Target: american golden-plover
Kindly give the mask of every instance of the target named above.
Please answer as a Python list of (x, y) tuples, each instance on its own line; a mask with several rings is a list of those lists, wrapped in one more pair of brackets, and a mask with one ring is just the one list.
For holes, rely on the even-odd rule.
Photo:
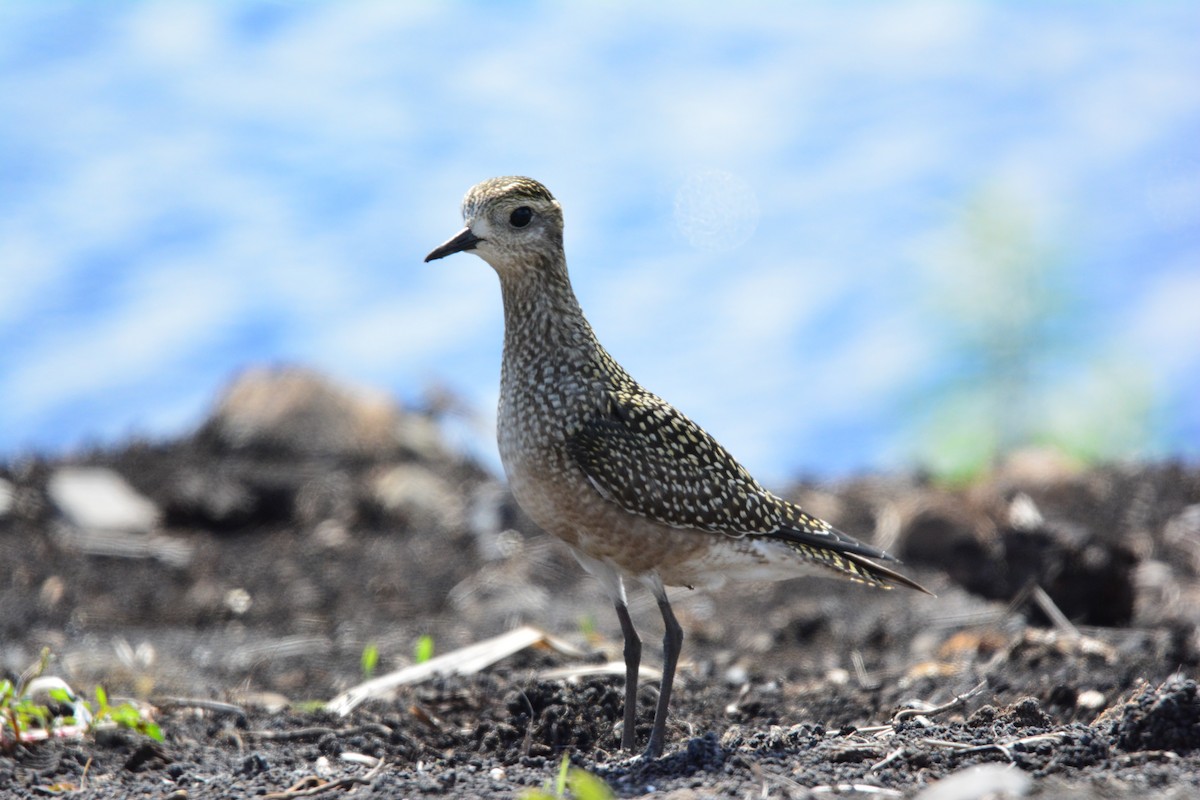
[(498, 444), (504, 470), (518, 503), (541, 528), (566, 542), (582, 566), (599, 580), (611, 597), (623, 632), (626, 679), (622, 749), (635, 748), (636, 698), (641, 645), (627, 609), (624, 577), (636, 578), (655, 596), (665, 624), (663, 674), (646, 757), (662, 754), (669, 701), (683, 637), (664, 586), (714, 587), (729, 579), (778, 580), (822, 569), (877, 587), (905, 586), (926, 592), (912, 580), (874, 561), (895, 561), (879, 549), (856, 540), (762, 487), (717, 441), (679, 411), (635, 382), (599, 343), (572, 290), (564, 252), (562, 207), (542, 184), (524, 177), (500, 177), (481, 182), (468, 191), (461, 208), (466, 227), (426, 257), (426, 262), (464, 251), (474, 252), (494, 268), (501, 282), (505, 329), (498, 421)]

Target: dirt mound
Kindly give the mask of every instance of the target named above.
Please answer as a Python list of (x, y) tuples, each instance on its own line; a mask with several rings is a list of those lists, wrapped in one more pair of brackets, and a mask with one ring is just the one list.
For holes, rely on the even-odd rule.
[[(348, 789), (368, 783), (383, 795), (506, 796), (552, 781), (563, 753), (626, 796), (660, 792), (669, 797), (806, 796), (861, 784), (910, 796), (949, 778), (992, 792), (1017, 785), (988, 765), (1016, 765), (1031, 796), (1141, 797), (1153, 792), (1200, 791), (1200, 708), (1193, 679), (1200, 659), (1200, 470), (1176, 464), (1121, 465), (1076, 472), (1055, 461), (1002, 471), (968, 488), (948, 489), (914, 476), (866, 477), (837, 486), (799, 485), (788, 494), (850, 532), (894, 551), (937, 599), (816, 579), (672, 594), (686, 637), (665, 758), (648, 764), (618, 752), (622, 674), (555, 679), (550, 671), (620, 662), (620, 629), (606, 599), (560, 546), (533, 529), (496, 478), (440, 440), (437, 418), (307, 374), (257, 371), (242, 377), (196, 436), (50, 460), (30, 458), (0, 466), (0, 668), (13, 680), (47, 647), (57, 656), (50, 670), (89, 697), (96, 683), (153, 711), (166, 741), (121, 732), (0, 747), (0, 796), (33, 797), (75, 786), (72, 796), (241, 797), (328, 783)], [(362, 680), (364, 651), (379, 653), (378, 672), (411, 665), (422, 636), (443, 654), (529, 623), (571, 640), (591, 656), (526, 649), (474, 675), (433, 679), (338, 717), (315, 706)], [(630, 607), (652, 665), (660, 622), (652, 599), (634, 593)], [(638, 737), (645, 741), (654, 703), (654, 680), (642, 680)]]
[(1115, 739), (1116, 746), (1125, 751), (1171, 751), (1181, 755), (1200, 749), (1200, 702), (1195, 681), (1175, 675), (1157, 687), (1146, 687), (1117, 711), (1119, 718), (1111, 723), (1108, 731)]

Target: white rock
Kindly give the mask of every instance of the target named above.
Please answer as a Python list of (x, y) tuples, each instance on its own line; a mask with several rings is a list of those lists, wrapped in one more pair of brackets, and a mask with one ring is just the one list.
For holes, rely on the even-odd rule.
[(430, 470), (416, 464), (402, 464), (390, 468), (373, 479), (372, 486), (376, 501), (389, 512), (405, 517), (413, 528), (441, 531), (454, 530), (463, 526), (465, 519), (464, 503), (460, 493), (446, 480)]
[(1032, 789), (1033, 779), (1016, 767), (993, 764), (985, 764), (960, 770), (929, 786), (914, 796), (913, 800), (997, 800), (1003, 798), (1021, 798)]
[(160, 511), (154, 503), (137, 492), (118, 474), (106, 468), (84, 467), (64, 467), (57, 470), (49, 479), (48, 490), (50, 498), (67, 519), (80, 528), (140, 532), (149, 532), (156, 527), (160, 519)]
[(11, 483), (4, 479), (0, 478), (0, 517), (7, 515), (12, 509), (14, 504), (15, 492), (15, 488)]
[(373, 388), (341, 384), (317, 372), (298, 367), (254, 367), (239, 375), (223, 394), (207, 425), (222, 441), (235, 446), (265, 445), (285, 448), (298, 453), (387, 455), (399, 447), (416, 454), (420, 459), (447, 458), (440, 432), (434, 421), (421, 414), (404, 413), (389, 395)]
[(249, 592), (243, 588), (239, 587), (228, 590), (223, 597), (223, 605), (236, 616), (241, 616), (245, 614), (253, 604), (253, 599)]

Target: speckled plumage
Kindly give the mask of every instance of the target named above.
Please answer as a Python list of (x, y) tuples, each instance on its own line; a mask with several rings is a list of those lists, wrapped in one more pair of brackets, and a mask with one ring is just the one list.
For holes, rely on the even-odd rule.
[[(656, 595), (668, 628), (667, 657), (672, 674), (671, 641), (674, 622), (663, 585), (718, 585), (728, 578), (781, 579), (818, 567), (885, 589), (898, 585), (924, 590), (910, 579), (870, 559), (892, 560), (885, 553), (844, 534), (762, 487), (718, 442), (688, 418), (634, 381), (598, 342), (571, 288), (562, 244), (563, 210), (544, 186), (528, 178), (506, 177), (484, 181), (469, 191), (462, 205), (466, 229), (430, 254), (426, 261), (472, 249), (499, 274), (504, 304), (505, 335), (497, 434), (502, 462), (517, 501), (539, 525), (571, 546), (582, 564), (602, 581), (613, 597), (626, 639), (627, 680), (635, 681), (638, 644), (625, 608), (624, 576), (638, 578)], [(670, 680), (666, 669), (648, 755), (661, 753)], [(632, 745), (632, 692), (627, 690), (625, 748)]]

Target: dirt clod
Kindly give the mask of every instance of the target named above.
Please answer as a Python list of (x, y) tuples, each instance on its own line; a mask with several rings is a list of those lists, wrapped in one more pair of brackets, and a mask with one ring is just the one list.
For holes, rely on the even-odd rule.
[(1193, 680), (1174, 675), (1157, 687), (1146, 687), (1122, 708), (1120, 718), (1112, 724), (1110, 733), (1114, 735), (1117, 747), (1128, 752), (1148, 750), (1161, 750), (1184, 754), (1200, 749), (1200, 699), (1197, 695), (1197, 683)]

